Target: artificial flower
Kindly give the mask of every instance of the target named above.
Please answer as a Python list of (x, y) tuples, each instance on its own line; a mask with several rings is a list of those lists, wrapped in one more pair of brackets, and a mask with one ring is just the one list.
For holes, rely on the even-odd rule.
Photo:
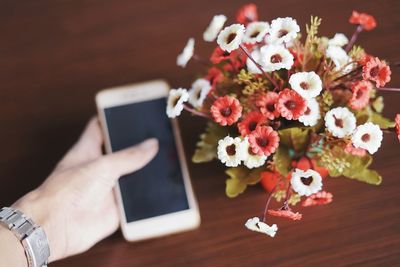
[(349, 154), (356, 156), (362, 157), (366, 155), (366, 150), (362, 148), (358, 148), (354, 147), (352, 143), (348, 143), (345, 148), (344, 151)]
[(265, 223), (260, 221), (258, 217), (254, 217), (247, 220), (245, 224), (245, 227), (250, 230), (253, 231), (266, 234), (272, 237), (274, 237), (275, 236), (278, 229), (277, 225), (275, 224), (274, 224), (270, 226)]
[(279, 145), (279, 137), (277, 132), (273, 130), (273, 128), (269, 126), (258, 126), (252, 133), (248, 135), (250, 146), (253, 152), (254, 153), (261, 156), (262, 155), (268, 156), (273, 153), (275, 152)]
[(294, 58), (292, 54), (284, 46), (280, 45), (265, 45), (260, 50), (261, 55), (260, 62), (264, 70), (269, 72), (282, 69), (291, 69), (294, 63)]
[(216, 67), (211, 67), (208, 71), (208, 72), (205, 78), (206, 79), (209, 81), (212, 87), (211, 86), (211, 91), (213, 91), (216, 87), (218, 83), (224, 80), (224, 76), (221, 70)]
[(223, 27), (227, 19), (225, 15), (215, 15), (211, 21), (209, 25), (203, 34), (203, 39), (208, 42), (213, 42), (217, 37), (219, 33)]
[(286, 218), (294, 220), (301, 220), (303, 215), (298, 212), (295, 213), (289, 209), (281, 209), (279, 210), (268, 210), (268, 214), (272, 215), (273, 216)]
[(258, 155), (254, 153), (253, 152), (247, 137), (242, 141), (243, 151), (244, 155), (243, 156), (243, 162), (246, 167), (250, 169), (259, 167), (265, 164), (267, 157), (268, 156), (262, 155)]
[(399, 141), (400, 143), (400, 114), (396, 114), (395, 119), (395, 130)]
[(316, 171), (311, 169), (304, 171), (296, 168), (294, 172), (292, 173), (291, 178), (291, 185), (293, 190), (301, 196), (309, 196), (321, 190), (322, 188), (322, 178), (320, 174)]
[(375, 18), (372, 16), (366, 13), (360, 13), (356, 11), (353, 11), (351, 17), (349, 18), (349, 22), (352, 24), (356, 24), (362, 26), (364, 30), (370, 31), (371, 30), (375, 28), (377, 24)]
[(345, 107), (338, 107), (333, 109), (332, 109), (326, 113), (325, 118), (325, 125), (328, 131), (335, 137), (342, 138), (352, 133), (356, 127), (356, 119), (353, 113)]
[(353, 84), (351, 88), (352, 92), (352, 96), (349, 101), (349, 105), (352, 109), (357, 110), (363, 109), (364, 108), (368, 105), (370, 97), (370, 93), (372, 89), (372, 85), (369, 81), (361, 80), (363, 81), (358, 81)]
[(246, 136), (252, 132), (259, 126), (266, 122), (266, 120), (265, 116), (261, 113), (257, 111), (252, 111), (254, 112), (250, 112), (245, 115), (243, 120), (236, 125), (238, 125), (238, 129), (240, 133), (243, 137)]
[(258, 43), (262, 41), (269, 30), (269, 23), (267, 22), (262, 22), (258, 21), (256, 22), (252, 22), (247, 25), (244, 37), (243, 38), (243, 42), (246, 43), (253, 44)]
[(272, 44), (277, 44), (288, 43), (294, 40), (297, 36), (297, 34), (300, 30), (300, 28), (295, 19), (288, 17), (284, 18), (279, 18), (272, 20), (270, 29), (269, 34), (269, 36), (267, 36), (267, 41)]
[(357, 127), (352, 136), (352, 142), (355, 148), (362, 148), (366, 150), (371, 154), (373, 154), (378, 150), (381, 145), (382, 139), (383, 139), (383, 135), (382, 131), (379, 126), (373, 123), (369, 122), (366, 123), (358, 126)]
[(320, 77), (313, 71), (309, 72), (299, 72), (294, 74), (290, 76), (289, 83), (291, 86), (291, 88), (301, 95), (303, 98), (307, 99), (315, 97), (319, 95), (322, 90), (322, 82)]
[[(256, 66), (250, 58), (247, 58), (246, 62), (247, 70), (251, 73), (256, 74), (260, 74), (262, 73), (260, 69)], [(255, 61), (260, 64), (261, 54), (260, 50), (257, 48), (251, 52), (251, 56), (253, 59)], [(260, 67), (262, 68), (261, 64)], [(263, 69), (264, 71), (266, 70), (264, 69)]]
[(332, 60), (335, 65), (335, 70), (338, 71), (342, 70), (342, 71), (346, 73), (352, 70), (353, 66), (350, 64), (351, 58), (349, 57), (344, 49), (338, 46), (331, 46), (333, 45), (329, 46), (328, 47), (326, 51), (326, 56)]
[(256, 105), (260, 110), (263, 115), (270, 120), (271, 120), (275, 119), (279, 117), (279, 112), (276, 108), (275, 106), (277, 102), (279, 97), (278, 93), (272, 92), (267, 92), (267, 93), (260, 96), (256, 101)]
[(311, 98), (306, 100), (307, 104), (307, 106), (306, 110), (303, 115), (302, 115), (297, 119), (301, 122), (306, 126), (311, 126), (311, 127), (316, 125), (321, 117), (320, 111), (320, 107), (318, 102), (317, 102), (315, 98)]
[(189, 91), (189, 102), (192, 106), (196, 108), (200, 108), (203, 104), (204, 101), (211, 89), (211, 85), (209, 81), (205, 79), (200, 78), (195, 81), (192, 85), (192, 87)]
[(219, 46), (217, 46), (211, 55), (210, 60), (213, 64), (218, 64), (224, 61), (230, 61), (234, 59), (235, 55), (234, 51), (230, 53), (221, 49)]
[(303, 115), (307, 109), (307, 107), (306, 100), (295, 91), (287, 88), (285, 89), (279, 93), (279, 96), (277, 102), (275, 106), (276, 108), (279, 112), (281, 116), (289, 120), (295, 120), (299, 119), (299, 117)]
[(189, 97), (187, 90), (182, 88), (177, 88), (179, 89), (174, 89), (170, 90), (169, 95), (167, 102), (167, 107), (166, 112), (169, 118), (174, 118), (180, 115), (184, 107), (184, 103), (188, 101)]
[(239, 23), (246, 25), (251, 22), (257, 21), (258, 19), (257, 6), (254, 4), (249, 4), (242, 6), (238, 11), (236, 15), (236, 21)]
[(376, 83), (376, 87), (382, 87), (391, 80), (391, 72), (390, 68), (387, 64), (376, 57), (374, 58), (372, 57), (367, 61), (363, 67), (363, 78), (366, 80), (370, 80), (375, 82)]
[(302, 202), (302, 206), (306, 207), (310, 206), (321, 205), (325, 205), (331, 203), (333, 199), (333, 195), (330, 193), (329, 192), (321, 191), (322, 192), (318, 192), (310, 196)]
[(228, 167), (234, 167), (239, 166), (245, 155), (243, 152), (242, 142), (240, 138), (239, 137), (233, 138), (229, 136), (226, 136), (225, 138), (218, 141), (217, 155), (219, 160), (223, 163)]
[(228, 52), (238, 49), (242, 41), (244, 35), (245, 29), (245, 27), (241, 24), (233, 24), (229, 26), (224, 28), (219, 34), (217, 40), (217, 42), (221, 49)]
[(223, 126), (230, 125), (231, 125), (237, 121), (241, 117), (242, 113), (242, 107), (237, 99), (233, 97), (229, 96), (223, 96), (225, 97), (220, 97), (216, 100), (214, 102), (210, 110), (212, 116), (215, 121), (216, 122)]
[(190, 38), (188, 41), (181, 54), (178, 55), (177, 60), (177, 65), (182, 67), (185, 68), (190, 59), (193, 57), (194, 52), (194, 48), (195, 42), (194, 38)]
[(281, 174), (279, 172), (275, 171), (263, 171), (265, 172), (261, 172), (261, 183), (264, 188), (267, 192), (273, 192), (274, 190), (278, 185), (279, 179), (281, 176)]
[(336, 33), (332, 39), (329, 39), (328, 44), (330, 46), (337, 46), (342, 47), (347, 44), (348, 44), (349, 41), (347, 37), (342, 33)]
[(321, 166), (319, 166), (316, 160), (317, 159), (306, 157), (308, 156), (304, 156), (300, 158), (300, 159), (292, 161), (292, 167), (295, 168), (305, 171), (306, 171), (309, 169), (311, 169), (317, 172), (321, 175), (322, 178), (326, 178), (329, 174), (328, 170), (325, 168)]

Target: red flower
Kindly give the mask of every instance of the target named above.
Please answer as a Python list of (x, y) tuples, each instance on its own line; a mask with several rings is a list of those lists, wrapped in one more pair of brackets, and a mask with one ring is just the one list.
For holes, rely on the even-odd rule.
[(217, 83), (218, 83), (224, 80), (224, 76), (221, 70), (215, 67), (211, 67), (208, 71), (208, 73), (205, 79), (209, 80), (211, 85), (212, 85), (212, 88), (210, 92), (216, 89)]
[(242, 121), (238, 123), (238, 129), (240, 133), (243, 137), (246, 136), (255, 130), (255, 129), (266, 121), (266, 119), (263, 114), (257, 111), (252, 111), (254, 112), (247, 113), (245, 117)]
[(278, 117), (279, 117), (279, 112), (276, 108), (275, 106), (278, 100), (278, 94), (274, 92), (268, 92), (267, 94), (263, 95), (256, 100), (256, 106), (260, 109), (261, 113), (269, 119), (272, 120)]
[(288, 48), (289, 52), (293, 55), (294, 59), (293, 67), (294, 65), (294, 67), (298, 67), (301, 63), (303, 61), (304, 55), (302, 53), (294, 51), (292, 48)]
[(375, 19), (373, 16), (366, 13), (360, 13), (356, 11), (353, 11), (351, 17), (349, 18), (349, 22), (352, 24), (357, 24), (362, 26), (365, 30), (369, 31), (375, 28), (377, 24)]
[(306, 207), (309, 206), (319, 205), (323, 205), (331, 203), (333, 199), (333, 195), (331, 193), (323, 191), (319, 191), (321, 192), (317, 192), (317, 193), (310, 196), (302, 202), (302, 206)]
[(258, 17), (257, 6), (254, 4), (248, 4), (243, 6), (237, 11), (236, 18), (237, 22), (242, 24), (246, 25), (251, 22), (256, 21), (258, 21)]
[(399, 140), (400, 143), (400, 114), (396, 114), (395, 119), (395, 128), (397, 136)]
[(352, 143), (348, 143), (345, 148), (344, 151), (349, 154), (356, 156), (362, 157), (365, 156), (366, 152), (366, 150), (362, 148), (357, 148), (352, 145)]
[(352, 96), (349, 100), (349, 106), (354, 109), (358, 110), (362, 109), (368, 105), (370, 97), (370, 91), (372, 90), (372, 86), (370, 82), (368, 81), (363, 80), (357, 82), (353, 84), (352, 88)]
[(258, 126), (252, 133), (248, 135), (249, 139), (250, 146), (253, 152), (254, 153), (258, 155), (263, 155), (268, 156), (276, 151), (276, 150), (279, 145), (279, 137), (277, 132), (273, 130), (273, 128), (269, 126)]
[(230, 125), (234, 123), (241, 117), (242, 113), (242, 107), (237, 99), (233, 97), (229, 96), (223, 96), (225, 97), (220, 97), (216, 100), (215, 101), (211, 107), (210, 111), (212, 116), (216, 122), (223, 126)]
[(363, 55), (361, 56), (359, 61), (357, 62), (361, 65), (364, 66), (369, 60), (373, 58), (373, 56), (364, 52), (363, 51)]
[(293, 211), (285, 209), (282, 209), (278, 210), (268, 210), (268, 214), (272, 215), (273, 216), (287, 218), (294, 220), (301, 220), (302, 216), (303, 215), (298, 212), (294, 213)]
[(384, 62), (379, 59), (380, 58), (374, 57), (376, 58), (370, 58), (363, 67), (363, 74), (362, 74), (364, 79), (367, 80), (375, 81), (376, 85), (376, 87), (381, 87), (385, 85), (386, 83), (390, 81), (390, 77), (391, 73), (390, 67)]
[(287, 88), (285, 89), (279, 93), (279, 96), (277, 102), (275, 106), (281, 115), (283, 117), (289, 120), (296, 120), (306, 112), (307, 106), (305, 99), (300, 96), (296, 91)]
[(292, 162), (292, 166), (293, 168), (297, 168), (302, 170), (305, 171), (309, 169), (312, 169), (316, 171), (320, 174), (322, 178), (326, 178), (327, 177), (329, 173), (327, 169), (318, 165), (316, 160), (315, 159), (311, 159), (305, 156), (302, 156), (298, 161), (294, 160)]
[(280, 175), (277, 171), (273, 172), (265, 171), (267, 172), (261, 172), (261, 183), (265, 190), (269, 192), (272, 192), (277, 185), (278, 181), (279, 181)]

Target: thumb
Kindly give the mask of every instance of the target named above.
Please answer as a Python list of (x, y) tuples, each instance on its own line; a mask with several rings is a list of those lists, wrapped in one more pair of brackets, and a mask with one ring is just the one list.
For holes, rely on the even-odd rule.
[(119, 178), (123, 175), (139, 170), (152, 160), (157, 153), (158, 149), (158, 140), (154, 138), (146, 140), (139, 144), (129, 148), (110, 154), (106, 155), (95, 161), (91, 164), (94, 172), (99, 174), (99, 176), (103, 177), (110, 183), (114, 185)]

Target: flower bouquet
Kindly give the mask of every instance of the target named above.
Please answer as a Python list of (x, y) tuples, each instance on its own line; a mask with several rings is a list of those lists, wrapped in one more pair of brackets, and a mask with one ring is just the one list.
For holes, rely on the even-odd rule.
[[(289, 17), (273, 19), (271, 23), (258, 20), (257, 8), (253, 3), (239, 9), (236, 18), (237, 23), (224, 27), (227, 18), (223, 15), (215, 15), (203, 35), (203, 39), (208, 42), (216, 41), (217, 45), (207, 61), (194, 53), (194, 39), (190, 38), (183, 52), (177, 57), (177, 65), (184, 67), (191, 60), (204, 65), (207, 73), (192, 84), (190, 89), (171, 89), (167, 105), (167, 115), (172, 118), (179, 116), (183, 109), (209, 120), (205, 131), (201, 136), (192, 160), (197, 163), (210, 161), (216, 158), (227, 166), (226, 193), (228, 197), (235, 197), (244, 192), (247, 186), (260, 182), (267, 192), (267, 199), (263, 216), (251, 218), (244, 224), (247, 228), (273, 237), (278, 229), (276, 224), (267, 225), (267, 216), (277, 216), (299, 221), (303, 216), (291, 208), (299, 202), (303, 206), (323, 205), (332, 202), (333, 194), (323, 190), (324, 178), (343, 176), (379, 186), (383, 178), (369, 167), (373, 155), (381, 145), (383, 131), (394, 132), (400, 137), (400, 115), (396, 116), (395, 122), (385, 118), (381, 114), (383, 107), (383, 98), (377, 94), (386, 90), (395, 91), (399, 89), (383, 87), (390, 81), (391, 72), (388, 63), (367, 53), (361, 46), (355, 45), (358, 35), (364, 31), (370, 31), (376, 27), (376, 20), (370, 15), (354, 11), (348, 21), (357, 27), (350, 41), (344, 34), (338, 33), (331, 39), (317, 35), (321, 19), (313, 16), (306, 26), (304, 37), (300, 33), (300, 28), (295, 19)], [(282, 203), (278, 209), (269, 208), (273, 199)]]

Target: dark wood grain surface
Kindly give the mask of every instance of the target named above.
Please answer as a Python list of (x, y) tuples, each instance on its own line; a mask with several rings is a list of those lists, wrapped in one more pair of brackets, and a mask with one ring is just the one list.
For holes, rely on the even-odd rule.
[[(176, 56), (191, 35), (198, 39), (197, 52), (207, 56), (213, 47), (200, 41), (202, 33), (213, 14), (222, 13), (233, 18), (236, 9), (246, 2), (238, 1), (219, 1), (157, 0), (135, 1), (88, 0), (80, 1), (65, 0), (5, 1), (0, 2), (0, 148), (0, 206), (9, 205), (19, 197), (40, 184), (63, 154), (75, 141), (87, 120), (95, 113), (94, 94), (102, 88), (157, 78), (167, 79), (172, 86), (188, 86), (200, 68), (191, 64), (184, 71), (175, 66)], [(328, 206), (300, 209), (305, 218), (298, 223), (275, 219), (280, 228), (274, 239), (247, 231), (242, 227), (246, 219), (261, 212), (265, 196), (262, 189), (256, 185), (234, 200), (224, 196), (225, 179), (222, 167), (214, 163), (203, 165), (189, 165), (202, 216), (202, 226), (197, 230), (168, 237), (131, 244), (124, 241), (119, 232), (100, 243), (86, 253), (55, 263), (50, 266), (309, 266), (400, 266), (400, 148), (394, 135), (385, 134), (382, 148), (375, 156), (374, 167), (385, 177), (382, 185), (377, 187), (342, 178), (328, 180), (325, 187), (334, 194), (334, 202)], [(374, 31), (361, 34), (359, 41), (369, 52), (390, 60), (400, 60), (400, 2), (396, 0), (313, 0), (257, 1), (262, 18), (270, 20), (278, 16), (294, 16), (303, 29), (311, 14), (323, 17), (321, 33), (330, 37), (336, 32), (351, 34), (354, 28), (346, 22), (353, 8), (376, 15), (379, 27)], [(184, 115), (180, 120), (187, 156), (191, 156), (197, 136), (201, 131), (205, 121)], [(386, 102), (385, 115), (392, 116), (399, 111), (400, 95), (385, 92)], [(393, 69), (391, 87), (400, 87), (399, 69)]]

